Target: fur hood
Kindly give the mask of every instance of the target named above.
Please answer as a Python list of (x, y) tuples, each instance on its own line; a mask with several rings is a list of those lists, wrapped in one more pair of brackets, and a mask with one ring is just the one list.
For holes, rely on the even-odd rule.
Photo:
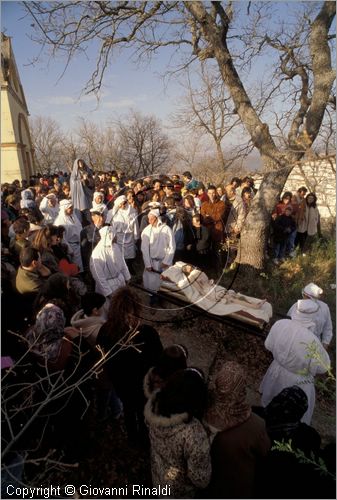
[(76, 328), (82, 330), (82, 336), (88, 341), (90, 345), (94, 346), (96, 343), (96, 339), (99, 331), (101, 327), (105, 322), (105, 318), (101, 316), (94, 316), (86, 317), (82, 309), (75, 313), (71, 319), (71, 325)]

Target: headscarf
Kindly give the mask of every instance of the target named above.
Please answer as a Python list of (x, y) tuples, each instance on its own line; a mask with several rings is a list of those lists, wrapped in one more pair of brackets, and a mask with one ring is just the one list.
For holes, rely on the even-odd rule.
[(151, 215), (157, 218), (161, 217), (160, 216), (160, 213), (158, 209), (151, 209), (148, 214), (149, 217)]
[(251, 407), (246, 401), (246, 380), (244, 372), (241, 366), (233, 360), (225, 363), (220, 371), (217, 375), (215, 381), (215, 387), (213, 391), (212, 403), (207, 412), (206, 417), (206, 423), (215, 428), (219, 431), (223, 431), (237, 426), (245, 422), (251, 416)]
[(298, 386), (294, 385), (294, 386), (283, 389), (278, 395), (274, 397), (264, 410), (264, 415), (266, 422), (268, 433), (274, 434), (276, 433), (289, 434), (299, 426), (301, 419), (307, 410), (308, 408), (308, 399), (306, 393)]
[(70, 216), (65, 212), (69, 207), (73, 206), (73, 201), (66, 199), (61, 200), (59, 205), (60, 209), (58, 214), (54, 222), (55, 227), (60, 225), (65, 226), (66, 231), (65, 238), (70, 243), (71, 243), (69, 235), (77, 234), (79, 236), (82, 229), (82, 225), (80, 221), (74, 212)]
[(107, 217), (107, 221), (111, 221), (115, 215), (120, 209), (121, 204), (126, 201), (127, 201), (127, 199), (125, 195), (121, 195), (115, 199), (112, 209), (109, 210)]
[(32, 352), (49, 360), (54, 360), (57, 358), (60, 351), (65, 324), (65, 319), (63, 311), (57, 306), (51, 303), (47, 303), (40, 311), (37, 316), (35, 324), (27, 333), (27, 340)]
[(73, 205), (72, 201), (67, 199), (64, 199), (59, 202), (60, 210), (61, 208), (64, 214), (65, 212), (65, 210), (73, 206)]
[[(98, 191), (94, 192), (92, 204), (92, 209), (89, 210), (91, 211), (93, 210), (99, 212), (102, 214), (106, 209), (106, 205), (103, 203), (104, 195), (101, 191), (96, 192)], [(99, 196), (102, 198), (102, 202), (98, 203), (95, 200), (97, 196)]]
[(31, 190), (29, 189), (27, 189), (21, 192), (21, 196), (20, 207), (29, 209), (35, 207), (35, 203), (33, 198), (33, 194)]
[(298, 300), (295, 308), (291, 314), (291, 319), (299, 323), (303, 326), (307, 328), (314, 333), (316, 329), (316, 324), (314, 318), (315, 313), (319, 310), (319, 305), (312, 300), (304, 299), (306, 300)]
[(127, 199), (125, 195), (121, 195), (115, 199), (114, 204), (114, 208), (115, 206), (117, 211), (120, 208), (121, 204), (127, 201)]

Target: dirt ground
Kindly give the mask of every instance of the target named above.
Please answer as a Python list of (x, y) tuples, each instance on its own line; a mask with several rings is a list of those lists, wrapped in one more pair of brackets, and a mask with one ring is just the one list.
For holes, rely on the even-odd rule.
[[(165, 302), (162, 310), (149, 311), (147, 318), (153, 321), (166, 319), (175, 321), (175, 323), (160, 324), (152, 323), (158, 330), (164, 345), (168, 345), (172, 343), (182, 343), (187, 347), (189, 354), (188, 364), (202, 369), (211, 385), (214, 374), (225, 361), (236, 360), (245, 368), (247, 376), (247, 398), (251, 405), (260, 405), (260, 394), (258, 388), (267, 369), (272, 360), (272, 356), (264, 347), (264, 339), (251, 333), (232, 326), (224, 325), (215, 321), (204, 319), (200, 316), (193, 319), (188, 309), (182, 311), (172, 304)], [(325, 392), (321, 391), (317, 388), (317, 397), (312, 424), (321, 435), (323, 443), (330, 441), (336, 437), (335, 400)]]
[[(188, 365), (200, 368), (204, 373), (210, 384), (220, 366), (227, 360), (236, 360), (246, 369), (248, 399), (251, 404), (259, 405), (260, 399), (258, 388), (264, 374), (272, 359), (271, 355), (264, 347), (264, 339), (240, 330), (236, 327), (223, 325), (216, 321), (208, 320), (201, 316), (195, 317), (188, 308), (183, 310), (166, 301), (159, 308), (145, 308), (144, 320), (157, 329), (164, 345), (175, 343), (181, 343), (189, 350)], [(91, 498), (90, 494), (84, 495), (81, 486), (90, 484), (95, 487), (121, 487), (126, 485), (139, 484), (151, 487), (151, 479), (149, 450), (128, 443), (122, 419), (118, 421), (108, 420), (104, 422), (96, 422), (94, 412), (89, 417), (88, 431), (82, 457), (78, 465), (53, 474), (53, 482), (74, 484), (77, 489), (76, 498)], [(321, 435), (323, 445), (335, 438), (335, 404), (319, 392), (312, 424)], [(148, 297), (141, 291), (143, 301), (148, 304)]]

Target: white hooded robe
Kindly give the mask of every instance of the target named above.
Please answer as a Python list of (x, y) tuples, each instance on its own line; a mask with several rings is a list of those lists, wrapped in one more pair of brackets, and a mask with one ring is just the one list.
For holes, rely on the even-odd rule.
[[(157, 291), (161, 286), (160, 274), (163, 269), (162, 264), (169, 266), (171, 266), (173, 261), (175, 250), (175, 241), (173, 233), (170, 227), (163, 223), (160, 218), (158, 218), (157, 225), (153, 226), (149, 224), (143, 231), (141, 235), (141, 250), (145, 267), (143, 275), (143, 283), (145, 288), (152, 291)], [(145, 269), (151, 267), (159, 273), (156, 273)]]
[(315, 405), (315, 395), (314, 376), (319, 373), (324, 373), (330, 368), (330, 360), (328, 355), (318, 338), (307, 328), (295, 321), (286, 319), (283, 319), (276, 322), (272, 327), (265, 342), (265, 348), (272, 352), (274, 358), (265, 375), (260, 386), (260, 391), (262, 394), (261, 402), (264, 407), (268, 405), (271, 400), (285, 388), (296, 385), (303, 389), (308, 398), (308, 409), (302, 418), (302, 422), (310, 425)]
[(90, 270), (94, 279), (96, 284), (95, 291), (107, 297), (113, 293), (119, 288), (125, 285), (128, 280), (130, 280), (131, 276), (127, 267), (121, 251), (118, 245), (112, 242), (116, 234), (114, 226), (105, 226), (99, 230), (101, 238), (92, 253), (90, 260)]

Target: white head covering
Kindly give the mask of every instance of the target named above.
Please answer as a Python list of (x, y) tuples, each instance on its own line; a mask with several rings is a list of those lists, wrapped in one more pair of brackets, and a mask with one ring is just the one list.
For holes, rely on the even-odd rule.
[(302, 291), (302, 294), (304, 294), (312, 298), (313, 299), (319, 299), (322, 294), (323, 294), (323, 290), (315, 284), (314, 283), (310, 283), (304, 287)]
[(49, 199), (53, 198), (53, 199), (57, 198), (55, 194), (56, 193), (50, 193), (45, 197)]
[(61, 200), (59, 204), (62, 209), (62, 210), (66, 210), (68, 208), (73, 206), (73, 205), (72, 201), (67, 199), (62, 199), (64, 200)]
[(117, 228), (113, 225), (109, 226), (103, 226), (99, 231), (100, 236), (104, 246), (110, 246), (117, 233), (116, 229)]
[(160, 202), (155, 202), (153, 201), (148, 203), (148, 207), (154, 208), (158, 208), (162, 205), (161, 204)]
[(148, 214), (149, 217), (151, 215), (157, 218), (161, 217), (160, 216), (160, 213), (158, 209), (152, 209)]
[(105, 205), (103, 204), (98, 204), (94, 206), (90, 209), (91, 214), (96, 212), (102, 215), (104, 211), (105, 207)]
[(27, 189), (22, 191), (21, 194), (20, 208), (34, 208), (35, 204), (34, 202), (33, 195), (32, 191), (28, 188)]
[(298, 300), (295, 308), (291, 314), (291, 319), (299, 323), (310, 330), (315, 333), (316, 328), (316, 324), (314, 320), (314, 316), (317, 312), (319, 308), (317, 304), (312, 300)]
[(127, 199), (125, 195), (120, 195), (122, 196), (117, 197), (114, 203), (114, 208), (115, 206), (117, 210), (120, 207), (123, 202), (127, 201)]
[(104, 194), (100, 191), (96, 192), (98, 191), (94, 192), (93, 199), (94, 202), (97, 196), (99, 196), (103, 198), (104, 200)]

